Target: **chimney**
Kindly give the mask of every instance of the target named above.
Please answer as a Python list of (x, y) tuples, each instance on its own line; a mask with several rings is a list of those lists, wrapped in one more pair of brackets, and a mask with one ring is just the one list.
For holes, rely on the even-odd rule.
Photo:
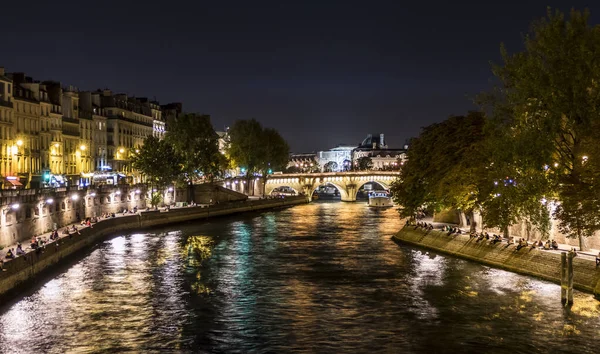
[(0, 76), (4, 76), (5, 72), (5, 71), (4, 67), (0, 67)]

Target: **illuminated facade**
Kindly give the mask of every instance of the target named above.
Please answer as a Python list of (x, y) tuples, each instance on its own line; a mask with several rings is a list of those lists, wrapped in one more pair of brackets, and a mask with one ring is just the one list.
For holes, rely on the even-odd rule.
[(12, 176), (16, 171), (13, 167), (13, 146), (15, 145), (13, 128), (14, 124), (13, 106), (14, 106), (12, 95), (13, 89), (13, 83), (11, 79), (5, 75), (4, 68), (0, 68), (0, 143), (1, 147), (0, 154), (0, 172), (3, 177)]
[(157, 102), (142, 98), (129, 97), (123, 94), (113, 94), (110, 90), (80, 91), (72, 87), (62, 87), (58, 81), (36, 81), (22, 73), (6, 73), (0, 66), (0, 170), (3, 188), (21, 188), (56, 187), (60, 185), (83, 185), (91, 183), (94, 173), (116, 172), (134, 177), (131, 182), (139, 181), (131, 167), (130, 158), (142, 145), (145, 138), (151, 135), (163, 138), (167, 129), (167, 118), (175, 119), (181, 112), (181, 103), (175, 103), (163, 106)]

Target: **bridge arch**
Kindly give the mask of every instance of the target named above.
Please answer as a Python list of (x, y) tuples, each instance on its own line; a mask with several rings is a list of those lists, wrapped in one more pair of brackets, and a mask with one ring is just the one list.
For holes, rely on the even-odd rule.
[(330, 185), (334, 187), (339, 191), (340, 195), (342, 201), (350, 201), (349, 199), (349, 195), (345, 188), (344, 188), (339, 184), (334, 182), (328, 181), (322, 181), (314, 184), (311, 189), (311, 190), (309, 195), (311, 199), (313, 194), (320, 186)]
[(300, 178), (294, 178), (296, 177), (289, 178), (284, 177), (280, 178), (271, 178), (267, 179), (267, 183), (266, 183), (264, 192), (266, 196), (270, 195), (276, 188), (287, 187), (291, 188), (299, 194), (304, 190), (302, 182)]
[(390, 189), (391, 181), (371, 180), (365, 180), (358, 183), (357, 184), (357, 191), (366, 184), (369, 183), (376, 183), (378, 184), (385, 189), (388, 190)]

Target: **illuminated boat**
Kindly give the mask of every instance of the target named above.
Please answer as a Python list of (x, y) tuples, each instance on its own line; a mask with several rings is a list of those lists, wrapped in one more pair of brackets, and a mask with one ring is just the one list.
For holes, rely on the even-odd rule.
[(371, 207), (378, 207), (382, 208), (389, 207), (393, 206), (391, 198), (389, 193), (384, 191), (378, 191), (374, 192), (370, 192), (369, 195), (368, 206)]

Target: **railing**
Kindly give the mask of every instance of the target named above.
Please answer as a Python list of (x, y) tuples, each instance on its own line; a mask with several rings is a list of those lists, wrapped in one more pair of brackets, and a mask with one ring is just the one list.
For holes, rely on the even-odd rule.
[(66, 130), (65, 131), (63, 128), (62, 133), (66, 135), (79, 137), (79, 132), (72, 131)]
[(74, 118), (71, 118), (63, 116), (62, 118), (62, 122), (65, 123), (65, 122), (68, 123), (79, 124), (79, 120)]
[(2, 100), (0, 100), (0, 106), (9, 107), (9, 108), (13, 108), (13, 103), (11, 102), (6, 101)]
[(92, 112), (81, 110), (79, 112), (79, 117), (80, 119), (84, 119), (91, 120), (92, 118)]
[(151, 123), (147, 123), (128, 118), (121, 116), (116, 115), (112, 115), (107, 117), (109, 119), (117, 119), (145, 126), (149, 127), (153, 127), (153, 124)]

